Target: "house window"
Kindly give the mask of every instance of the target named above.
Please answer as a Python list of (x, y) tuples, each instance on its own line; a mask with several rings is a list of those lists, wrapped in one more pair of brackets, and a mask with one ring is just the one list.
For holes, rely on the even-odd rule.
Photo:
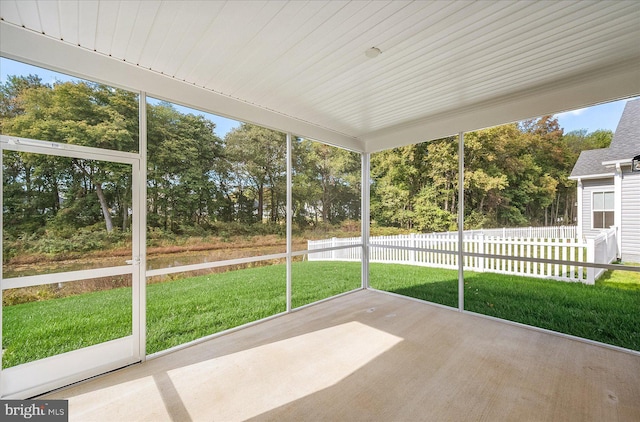
[(614, 192), (593, 192), (593, 229), (604, 228), (608, 228), (614, 225)]

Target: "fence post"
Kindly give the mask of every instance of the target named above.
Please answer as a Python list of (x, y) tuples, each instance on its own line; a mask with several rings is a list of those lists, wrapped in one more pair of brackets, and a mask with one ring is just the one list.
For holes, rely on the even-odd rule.
[[(586, 243), (587, 245), (587, 257), (586, 262), (591, 263), (595, 263), (595, 238), (589, 238)], [(591, 267), (587, 267), (587, 275), (586, 284), (591, 284), (591, 285), (595, 284), (595, 280), (596, 268)]]
[[(335, 247), (337, 242), (337, 241), (336, 237), (332, 237), (331, 242), (331, 247)], [(331, 253), (331, 259), (334, 260), (336, 259), (336, 250), (332, 250)]]
[[(410, 250), (409, 253), (409, 262), (413, 264), (415, 264), (416, 260), (416, 251), (414, 250)], [(410, 233), (410, 245), (412, 248), (416, 248), (416, 237), (415, 233)]]
[[(484, 233), (480, 233), (478, 237), (478, 253), (480, 254), (484, 254), (485, 252), (485, 239), (484, 241), (485, 236)], [(480, 272), (484, 272), (485, 264), (485, 257), (480, 257), (478, 261), (478, 271)]]

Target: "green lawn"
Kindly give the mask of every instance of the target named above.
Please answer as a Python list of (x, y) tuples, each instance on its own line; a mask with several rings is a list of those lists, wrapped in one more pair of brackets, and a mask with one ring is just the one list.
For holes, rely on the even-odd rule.
[[(188, 278), (147, 286), (147, 353), (154, 353), (211, 334), (286, 311), (286, 266), (272, 265)], [(3, 307), (3, 364), (4, 368), (106, 341), (131, 334), (131, 288), (120, 288), (79, 295)], [(295, 262), (292, 267), (292, 306), (297, 307), (357, 288), (361, 285), (360, 266), (333, 262)]]
[(4, 352), (2, 358), (3, 368), (110, 340), (131, 334), (131, 288), (120, 288), (112, 290), (89, 293), (80, 295), (3, 307), (2, 345)]
[[(147, 353), (154, 353), (192, 340), (282, 312), (286, 311), (286, 265), (267, 266), (183, 279), (175, 281), (148, 286), (147, 305), (148, 330), (147, 335)], [(292, 264), (292, 308), (297, 307), (357, 288), (361, 286), (360, 266), (333, 262), (297, 262)]]
[[(583, 284), (487, 273), (465, 272), (465, 309), (471, 311), (619, 346), (640, 351), (640, 285), (631, 283), (636, 273), (621, 273), (614, 270), (613, 275), (605, 274), (602, 281), (593, 286)], [(371, 287), (458, 308), (457, 290), (458, 280), (457, 271), (389, 264), (372, 264), (370, 266), (370, 283)], [(610, 280), (621, 279), (617, 283)]]
[[(640, 291), (640, 272), (620, 271), (606, 271), (597, 282), (598, 284), (603, 285), (632, 290)], [(639, 266), (639, 264), (633, 263), (623, 263), (624, 265)]]
[[(640, 351), (640, 288), (631, 287), (634, 283), (616, 283), (616, 273), (595, 286), (484, 273), (465, 273), (465, 308), (472, 311), (587, 338)], [(147, 352), (152, 353), (217, 332), (285, 311), (285, 265), (272, 265), (189, 278), (147, 286)], [(130, 287), (3, 307), (3, 368), (131, 334), (131, 291)], [(371, 283), (372, 287), (451, 306), (457, 307), (457, 271), (400, 265), (372, 263), (371, 268)], [(292, 304), (293, 308), (360, 287), (360, 264), (333, 262), (294, 262), (292, 269)]]

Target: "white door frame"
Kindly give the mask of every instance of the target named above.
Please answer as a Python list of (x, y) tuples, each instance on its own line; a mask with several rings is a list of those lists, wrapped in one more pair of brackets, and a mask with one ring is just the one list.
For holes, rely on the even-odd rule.
[[(66, 144), (57, 143), (0, 135), (0, 151), (5, 150), (111, 162), (131, 165), (132, 177), (132, 207), (133, 211), (132, 232), (132, 259), (125, 265), (112, 267), (3, 279), (0, 271), (0, 287), (2, 291), (7, 289), (109, 276), (131, 274), (132, 278), (132, 334), (128, 336), (4, 369), (0, 369), (0, 399), (20, 399), (27, 398), (115, 369), (144, 360), (146, 334), (143, 308), (145, 304), (145, 270), (141, 256), (141, 242), (143, 231), (140, 207), (145, 205), (141, 201), (140, 190), (143, 170), (139, 153), (131, 153)], [(0, 306), (0, 339), (2, 335), (2, 310)], [(0, 174), (2, 171), (2, 155), (0, 152)], [(0, 189), (0, 203), (2, 203), (2, 189)], [(0, 227), (2, 227), (2, 213), (0, 213)], [(2, 259), (2, 248), (0, 242), (0, 259)]]

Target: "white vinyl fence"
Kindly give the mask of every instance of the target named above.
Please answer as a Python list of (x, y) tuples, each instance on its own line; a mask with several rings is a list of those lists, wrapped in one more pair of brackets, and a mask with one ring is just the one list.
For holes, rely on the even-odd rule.
[[(616, 259), (617, 252), (615, 227), (594, 238), (583, 241), (576, 238), (575, 227), (541, 227), (539, 228), (515, 228), (469, 231), (464, 232), (464, 253), (486, 255), (484, 256), (464, 256), (464, 269), (472, 271), (500, 273), (594, 284), (604, 270), (580, 266), (580, 262), (609, 263)], [(406, 264), (451, 269), (457, 269), (458, 233), (454, 232), (370, 237), (370, 262)], [(310, 252), (308, 257), (310, 261), (327, 260), (360, 261), (362, 248), (354, 248), (326, 250), (314, 253)], [(355, 238), (337, 238), (308, 241), (308, 250), (342, 247), (361, 244), (361, 237)], [(573, 265), (535, 262), (514, 259), (525, 258), (577, 262)], [(511, 259), (491, 257), (492, 255), (510, 257)]]
[(573, 239), (577, 238), (577, 226), (548, 226), (544, 227), (529, 227), (505, 228), (485, 229), (465, 231), (465, 235), (470, 234), (483, 234), (490, 237), (512, 238), (547, 239), (559, 238), (560, 239)]
[[(617, 231), (615, 227), (600, 234), (594, 238), (590, 238), (586, 240), (587, 262), (608, 264), (617, 258), (617, 241), (616, 239)], [(601, 268), (589, 268), (588, 271), (587, 280), (596, 280), (603, 274), (605, 270)]]

